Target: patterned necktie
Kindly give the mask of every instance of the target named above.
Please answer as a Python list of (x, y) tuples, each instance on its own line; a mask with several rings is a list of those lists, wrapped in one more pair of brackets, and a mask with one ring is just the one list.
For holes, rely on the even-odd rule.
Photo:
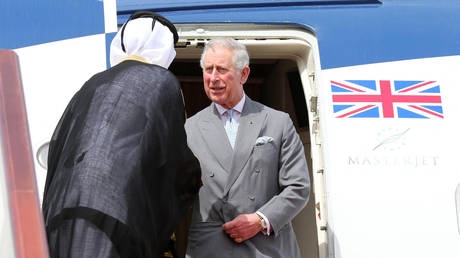
[(234, 118), (233, 119), (233, 114), (234, 110), (232, 109), (230, 109), (226, 111), (227, 115), (227, 120), (224, 127), (225, 127), (226, 132), (230, 143), (233, 149), (235, 143), (238, 127), (238, 126)]

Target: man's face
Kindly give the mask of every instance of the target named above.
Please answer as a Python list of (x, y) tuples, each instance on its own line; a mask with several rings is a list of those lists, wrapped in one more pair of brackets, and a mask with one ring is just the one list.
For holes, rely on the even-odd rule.
[(205, 92), (210, 100), (221, 105), (226, 109), (233, 108), (241, 99), (243, 95), (243, 85), (247, 80), (249, 73), (249, 67), (245, 67), (241, 72), (237, 71), (232, 62), (233, 55), (233, 51), (220, 46), (215, 46), (212, 48), (208, 49), (205, 54), (204, 61), (203, 76)]

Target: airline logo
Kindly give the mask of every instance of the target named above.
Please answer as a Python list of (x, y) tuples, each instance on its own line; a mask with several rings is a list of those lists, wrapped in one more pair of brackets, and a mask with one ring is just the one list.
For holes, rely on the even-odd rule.
[(435, 81), (413, 81), (369, 80), (345, 80), (343, 81), (330, 81), (331, 85), (333, 105), (333, 112), (337, 118), (418, 118), (423, 119), (438, 118), (443, 119), (443, 112), (441, 103), (440, 88), (439, 84)]

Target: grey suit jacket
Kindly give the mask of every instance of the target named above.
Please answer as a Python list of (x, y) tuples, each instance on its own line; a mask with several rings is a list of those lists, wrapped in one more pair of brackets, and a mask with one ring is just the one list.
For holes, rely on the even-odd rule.
[[(239, 122), (239, 126), (234, 150), (232, 149), (217, 110), (213, 103), (186, 121), (187, 139), (189, 146), (200, 161), (204, 185), (201, 189), (198, 197), (194, 204), (187, 251), (187, 257), (195, 258), (214, 257), (286, 257), (290, 258), (301, 257), (292, 226), (291, 221), (305, 205), (309, 196), (310, 184), (307, 166), (302, 143), (288, 114), (278, 111), (246, 98)], [(259, 233), (252, 238), (239, 244), (234, 242), (222, 229), (222, 225), (240, 214), (251, 213), (261, 211), (268, 219), (274, 231), (270, 236)], [(267, 136), (273, 138), (264, 144), (256, 144), (257, 138)]]

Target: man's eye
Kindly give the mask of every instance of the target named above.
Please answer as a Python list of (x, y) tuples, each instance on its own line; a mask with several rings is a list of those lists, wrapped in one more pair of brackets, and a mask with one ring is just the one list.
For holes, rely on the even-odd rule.
[(228, 70), (229, 69), (223, 68), (219, 68), (217, 69), (219, 73), (226, 73)]
[(214, 68), (205, 68), (205, 72), (208, 73), (212, 73), (213, 69)]

